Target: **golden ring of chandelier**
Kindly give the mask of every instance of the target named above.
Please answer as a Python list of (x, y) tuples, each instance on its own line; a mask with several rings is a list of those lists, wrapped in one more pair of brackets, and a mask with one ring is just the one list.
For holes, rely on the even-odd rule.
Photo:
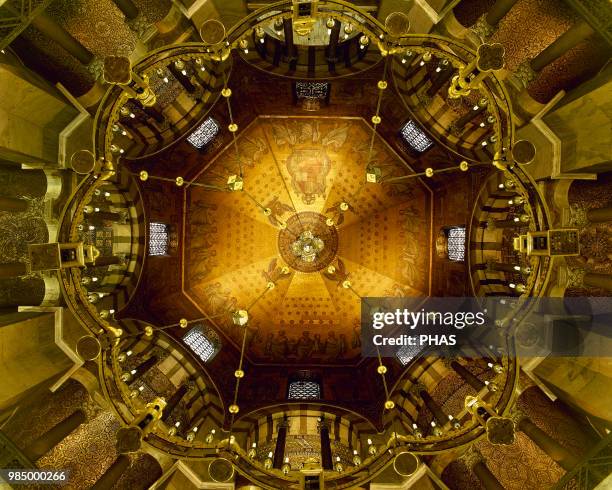
[[(375, 133), (382, 120), (380, 113), (380, 104), (384, 90), (389, 86), (386, 80), (387, 64), (385, 62), (385, 73), (382, 80), (377, 82), (379, 94), (376, 112), (371, 119), (373, 125), (372, 142), (366, 170), (365, 181), (369, 183), (397, 183), (413, 178), (424, 176), (430, 178), (437, 174), (459, 170), (464, 172), (473, 166), (486, 165), (482, 163), (470, 165), (467, 161), (462, 161), (459, 165), (435, 170), (431, 167), (422, 172), (398, 177), (384, 178), (379, 168), (370, 165), (372, 147)], [(238, 368), (234, 373), (236, 384), (233, 403), (227, 408), (231, 415), (230, 432), (230, 441), (234, 420), (240, 409), (237, 403), (239, 383), (246, 374), (242, 368), (244, 357), (244, 348), (247, 332), (248, 308), (244, 310), (236, 310), (232, 315), (232, 321), (239, 326), (244, 327), (243, 345)], [(244, 179), (242, 175), (235, 174), (228, 176), (225, 188), (219, 186), (191, 181), (187, 184), (219, 191), (246, 192), (244, 188)], [(376, 372), (381, 375), (386, 398), (384, 405), (386, 410), (391, 410), (396, 406), (389, 396), (389, 392), (385, 377), (387, 369), (379, 355), (379, 365)], [(173, 179), (164, 177), (152, 176), (145, 170), (141, 170), (137, 175), (140, 180), (144, 182), (150, 179), (172, 182), (180, 188), (186, 183), (182, 175)], [(234, 121), (230, 110), (230, 123), (227, 128), (234, 136), (238, 130), (238, 126)], [(361, 299), (360, 295), (352, 288), (350, 281), (346, 280), (341, 283), (344, 288), (348, 289)], [(225, 86), (221, 93), (223, 97), (229, 100), (232, 94), (231, 88)], [(254, 304), (268, 291), (274, 288), (275, 282), (269, 282), (264, 291), (253, 303)], [(151, 326), (146, 326), (144, 332), (145, 336), (151, 337), (155, 329)], [(338, 205), (340, 212), (348, 210), (351, 206), (344, 201)], [(189, 323), (188, 319), (182, 318), (179, 323), (171, 326), (187, 327)], [(270, 208), (266, 208), (250, 196), (263, 211), (267, 215), (271, 214)], [(329, 273), (335, 273), (335, 268), (332, 264), (328, 269)], [(326, 221), (329, 226), (334, 226), (334, 222), (331, 218)], [(280, 222), (280, 228), (286, 227), (286, 223)], [(162, 329), (169, 328), (169, 326), (159, 328)]]
[[(470, 77), (472, 71), (476, 68), (479, 61), (477, 57), (472, 63), (460, 70), (459, 75), (453, 78), (449, 91), (449, 97), (457, 98), (469, 94), (471, 89), (485, 77), (488, 70), (483, 70), (475, 77)], [(373, 183), (392, 183), (419, 176), (432, 177), (436, 174), (455, 170), (467, 171), (472, 165), (463, 160), (458, 166), (435, 170), (429, 167), (423, 172), (399, 177), (383, 178), (378, 168), (370, 166), (369, 158), (366, 172), (366, 182)], [(121, 84), (129, 96), (135, 97), (144, 105), (153, 105), (155, 101), (155, 96), (148, 86), (148, 77), (137, 77), (130, 68), (133, 75), (130, 79), (143, 89), (139, 94), (125, 84)], [(229, 442), (231, 440), (231, 430), (235, 415), (240, 411), (237, 402), (239, 381), (246, 375), (242, 369), (245, 342), (243, 341), (239, 366), (235, 372), (236, 384), (234, 403), (227, 408), (232, 417)], [(241, 174), (228, 176), (226, 189), (216, 186), (192, 182), (188, 184), (219, 190), (243, 191), (243, 179)], [(246, 340), (248, 314), (248, 310), (236, 310), (231, 317), (234, 323), (245, 328), (244, 340)], [(384, 78), (377, 85), (380, 91), (379, 102), (376, 113), (372, 118), (373, 128), (373, 137), (376, 130), (381, 121), (379, 110), (382, 93), (387, 87), (387, 82)], [(395, 405), (393, 401), (389, 399), (389, 395), (385, 380), (386, 369), (379, 357), (379, 366), (376, 371), (382, 376), (387, 398), (384, 405), (387, 410), (393, 409)], [(385, 56), (401, 52), (412, 51), (399, 47), (388, 49), (388, 45), (383, 47), (382, 42), (385, 35), (381, 34), (377, 40), (381, 54)], [(504, 171), (505, 160), (500, 151), (496, 151), (493, 164)], [(172, 181), (172, 179), (151, 176), (144, 170), (137, 175), (143, 182), (150, 178), (161, 180)], [(114, 171), (111, 162), (106, 162), (105, 167), (104, 178), (108, 178)], [(362, 49), (370, 43), (368, 35), (364, 33), (358, 41)], [(232, 119), (228, 127), (234, 138), (239, 126)], [(231, 94), (226, 82), (221, 94), (229, 101)], [(247, 49), (248, 41), (245, 37), (236, 43), (242, 49)], [(154, 327), (146, 326), (144, 332), (146, 336), (153, 336)], [(274, 287), (274, 283), (269, 283), (263, 293), (257, 298), (253, 304), (259, 300), (266, 292)], [(184, 177), (178, 177), (173, 181), (179, 187), (185, 184)], [(350, 281), (346, 280), (341, 285), (359, 296), (351, 287)], [(187, 319), (182, 318), (177, 325), (185, 329), (189, 323)], [(431, 59), (431, 49), (423, 52), (423, 60)], [(347, 202), (342, 202), (339, 207), (342, 212), (350, 208)], [(263, 39), (262, 29), (255, 27), (256, 37)], [(257, 203), (263, 209), (265, 214), (271, 213), (270, 209), (264, 207)], [(229, 54), (228, 50), (220, 59), (226, 59)], [(327, 22), (327, 27), (333, 26), (332, 19)], [(334, 267), (330, 266), (330, 272), (334, 273)], [(418, 51), (418, 46), (411, 49)], [(492, 139), (493, 144), (498, 142)], [(119, 329), (116, 333), (121, 334)]]
[[(232, 49), (241, 49), (248, 52), (248, 38), (253, 32), (257, 41), (263, 42), (267, 32), (260, 26), (265, 22), (273, 22), (275, 26), (281, 25), (283, 19), (294, 17), (294, 28), (311, 29), (316, 17), (322, 17), (314, 1), (313, 10), (308, 18), (296, 18), (295, 13), (285, 12), (270, 16), (244, 31), (244, 26), (251, 22), (251, 16), (235, 27), (226, 36), (225, 27), (217, 21), (221, 28), (212, 29), (218, 37), (215, 44), (206, 47), (207, 57), (214, 61), (222, 61), (228, 58)], [(383, 31), (377, 36), (365, 22), (359, 25), (362, 35), (359, 39), (359, 46), (363, 49), (374, 39), (382, 56), (401, 54), (411, 56), (416, 53), (422, 54), (421, 65), (430, 61), (433, 55), (448, 63), (452, 57), (450, 53), (433, 47), (407, 46), (401, 44), (401, 40), (408, 35), (409, 23), (407, 19), (400, 22), (388, 22), (393, 16), (399, 17), (403, 14), (397, 12), (390, 14), (384, 26), (373, 20), (373, 27)], [(452, 78), (448, 91), (450, 99), (469, 95), (472, 89), (486, 88), (484, 81), (492, 72), (500, 70), (504, 65), (504, 47), (498, 43), (490, 44), (482, 43), (471, 61), (466, 62), (455, 56), (455, 63), (458, 67), (458, 74)], [(136, 98), (145, 106), (155, 105), (156, 96), (149, 87), (147, 74), (139, 75), (134, 72), (128, 59), (120, 57), (109, 57), (115, 60), (110, 66), (120, 65), (121, 69), (107, 76), (105, 71), (105, 80), (112, 84), (121, 85), (128, 98)], [(510, 161), (507, 154), (509, 145), (496, 136), (502, 134), (499, 112), (493, 103), (491, 110), (494, 126), (494, 134), (489, 141), (494, 144), (494, 157), (492, 163), (501, 170), (505, 170)], [(337, 22), (344, 23), (345, 36), (353, 32), (354, 17), (338, 12), (331, 11), (324, 14), (329, 16), (325, 22), (329, 32)], [(232, 118), (228, 127), (235, 140), (238, 127)], [(341, 6), (362, 14), (358, 9), (343, 2), (331, 1)], [(228, 100), (231, 93), (226, 80), (222, 93)], [(382, 122), (378, 113), (371, 118), (375, 126)], [(229, 37), (238, 32), (242, 34), (233, 42), (229, 42)], [(387, 81), (381, 80), (378, 85), (382, 91), (386, 87)], [(203, 57), (195, 56), (195, 62), (203, 66)], [(111, 144), (109, 149), (122, 153), (121, 149)], [(426, 176), (430, 176), (432, 169), (427, 169)], [(132, 83), (136, 84), (137, 90), (132, 87)], [(280, 28), (275, 27), (278, 34)]]

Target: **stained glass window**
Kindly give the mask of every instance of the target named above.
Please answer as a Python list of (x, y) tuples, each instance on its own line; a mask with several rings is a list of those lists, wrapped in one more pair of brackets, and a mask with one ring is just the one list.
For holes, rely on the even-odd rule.
[(183, 337), (183, 341), (190, 347), (192, 351), (202, 359), (202, 361), (207, 362), (211, 360), (220, 349), (220, 340), (217, 334), (212, 329), (205, 329), (202, 325), (198, 325), (187, 332), (187, 334)]
[(187, 137), (187, 141), (196, 148), (202, 148), (211, 142), (219, 132), (220, 127), (216, 120), (211, 117), (209, 117)]
[(453, 261), (462, 262), (465, 258), (465, 244), (466, 238), (465, 227), (452, 227), (447, 230), (447, 246), (448, 258)]
[(321, 399), (321, 391), (319, 383), (315, 381), (294, 381), (289, 384), (288, 399), (302, 400), (307, 399)]
[(311, 82), (297, 81), (296, 84), (296, 94), (298, 98), (317, 99), (325, 99), (328, 94), (330, 84), (326, 82)]
[(151, 222), (149, 226), (149, 255), (158, 256), (167, 255), (169, 247), (169, 228), (167, 224), (156, 222)]
[(433, 145), (433, 141), (418, 127), (414, 121), (410, 120), (401, 128), (401, 136), (409, 147), (418, 152), (421, 153), (425, 151)]

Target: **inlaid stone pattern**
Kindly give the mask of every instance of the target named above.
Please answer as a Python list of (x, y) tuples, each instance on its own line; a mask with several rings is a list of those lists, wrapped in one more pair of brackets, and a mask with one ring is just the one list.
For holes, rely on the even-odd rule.
[(504, 45), (505, 51), (506, 69), (514, 71), (522, 61), (534, 58), (545, 48), (553, 42), (562, 34), (570, 28), (577, 19), (577, 15), (568, 7), (564, 4), (553, 0), (519, 0), (500, 22), (498, 30), (488, 42), (498, 42)]
[(0, 262), (25, 262), (28, 256), (28, 250), (27, 245), (31, 243), (44, 243), (48, 242), (48, 234), (47, 227), (43, 218), (44, 208), (43, 198), (30, 199), (30, 205), (26, 211), (17, 213), (13, 212), (4, 212), (0, 211), (0, 229), (4, 230), (0, 235)]
[(22, 451), (35, 440), (56, 425), (89, 402), (90, 398), (85, 387), (76, 381), (70, 379), (58, 390), (50, 395), (46, 391), (40, 399), (35, 397), (20, 407), (9, 424), (4, 427), (3, 431)]
[(129, 468), (125, 470), (121, 477), (113, 488), (118, 489), (143, 490), (147, 489), (161, 476), (162, 472), (160, 465), (151, 455), (139, 453), (136, 457), (133, 457)]
[(137, 40), (136, 35), (127, 25), (123, 14), (111, 0), (65, 0), (53, 2), (47, 10), (48, 15), (62, 26), (84, 46), (101, 59), (107, 56), (115, 55), (122, 56), (129, 56), (135, 49)]
[(61, 83), (76, 97), (83, 95), (93, 86), (95, 79), (85, 66), (67, 52), (57, 43), (44, 35), (32, 26), (29, 26), (11, 45), (27, 66), (53, 83), (57, 81)]
[(71, 488), (91, 488), (111, 465), (117, 456), (115, 448), (115, 434), (121, 424), (110, 411), (103, 411), (91, 420), (79, 426), (61, 442), (45, 455), (39, 459), (37, 465), (40, 469), (49, 470), (61, 468), (66, 469), (69, 473), (69, 483)]

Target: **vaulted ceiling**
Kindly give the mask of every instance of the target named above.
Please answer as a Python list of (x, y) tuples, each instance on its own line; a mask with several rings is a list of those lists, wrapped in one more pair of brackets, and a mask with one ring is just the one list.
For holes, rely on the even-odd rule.
[[(244, 192), (221, 192), (194, 186), (188, 187), (184, 210), (185, 242), (183, 261), (185, 291), (203, 315), (210, 316), (220, 332), (238, 345), (242, 338), (242, 329), (233, 325), (230, 312), (251, 305), (271, 281), (276, 285), (250, 309), (248, 356), (257, 362), (304, 361), (312, 363), (336, 363), (355, 362), (359, 356), (360, 296), (428, 295), (431, 242), (431, 190), (417, 179), (400, 186), (381, 186), (364, 183), (371, 131), (363, 120), (355, 118), (258, 118), (238, 139), (240, 166), (232, 144), (197, 176), (196, 182), (214, 184), (243, 169)], [(373, 147), (373, 159), (390, 175), (400, 176), (411, 172), (410, 168), (378, 137)], [(309, 231), (322, 242), (320, 251), (312, 261), (302, 260), (292, 246), (304, 231)], [(340, 208), (343, 202), (351, 203), (347, 210)], [(342, 286), (348, 279), (352, 290)], [(264, 213), (259, 205), (271, 210)]]
[[(230, 81), (233, 120), (238, 124), (237, 142), (239, 158), (227, 125), (231, 122), (226, 102), (217, 103), (210, 114), (222, 128), (213, 143), (200, 151), (184, 140), (156, 156), (132, 161), (123, 161), (135, 174), (142, 170), (170, 181), (151, 180), (140, 182), (147, 220), (170, 224), (178, 246), (165, 257), (147, 257), (138, 291), (120, 315), (125, 318), (138, 318), (159, 326), (177, 323), (180, 318), (200, 319), (218, 332), (224, 346), (207, 368), (215, 374), (215, 383), (223, 397), (231, 398), (236, 380), (223, 366), (237, 366), (242, 341), (239, 329), (232, 323), (231, 310), (245, 308), (265, 293), (250, 310), (244, 368), (250, 379), (267, 381), (244, 383), (240, 402), (245, 411), (286, 400), (287, 376), (304, 368), (325, 378), (325, 391), (337, 405), (358, 411), (378, 424), (384, 398), (380, 384), (371, 382), (376, 376), (375, 359), (359, 357), (359, 296), (418, 295), (469, 295), (465, 265), (439, 258), (431, 246), (441, 226), (467, 223), (482, 177), (490, 170), (480, 166), (467, 173), (445, 173), (429, 178), (412, 179), (400, 185), (363, 185), (372, 131), (370, 120), (377, 106), (377, 83), (383, 72), (382, 64), (352, 77), (332, 81), (329, 106), (323, 103), (317, 112), (306, 111), (295, 101), (293, 80), (264, 74), (236, 57)], [(392, 84), (383, 93), (380, 112), (382, 119), (374, 139), (372, 161), (390, 177), (457, 165), (459, 158), (437, 144), (420, 154), (409, 151), (398, 131), (410, 117)], [(325, 260), (312, 271), (301, 270), (289, 262), (296, 257), (291, 248), (305, 221), (295, 213), (314, 213), (319, 238), (324, 241)], [(222, 192), (196, 184), (226, 187), (229, 175), (239, 175), (242, 168), (245, 192)], [(400, 363), (391, 363), (386, 377), (391, 385), (403, 373)], [(186, 331), (175, 326), (167, 331), (180, 340)], [(183, 188), (173, 184), (177, 175), (186, 178)], [(346, 201), (351, 207), (341, 212), (339, 205)], [(265, 291), (269, 282), (275, 282), (274, 289)], [(335, 226), (322, 225), (332, 217)], [(352, 288), (342, 287), (347, 278)]]

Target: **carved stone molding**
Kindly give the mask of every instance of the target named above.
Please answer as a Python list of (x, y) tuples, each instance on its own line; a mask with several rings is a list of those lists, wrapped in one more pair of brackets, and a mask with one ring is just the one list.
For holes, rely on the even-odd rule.
[(461, 458), (470, 470), (476, 465), (481, 462), (484, 462), (484, 458), (478, 449), (476, 449), (473, 445), (468, 448), (468, 450), (461, 456), (460, 460)]
[(96, 57), (87, 65), (87, 69), (93, 76), (97, 80), (101, 78), (103, 74), (104, 70), (104, 61), (101, 59)]
[(571, 269), (567, 268), (566, 271), (566, 278), (567, 283), (566, 288), (580, 288), (584, 286), (584, 278), (586, 274), (586, 271), (582, 269)]
[(520, 422), (524, 419), (528, 418), (527, 414), (526, 414), (515, 406), (508, 415), (510, 419), (514, 422), (516, 428), (518, 429)]
[(578, 203), (574, 203), (570, 205), (569, 211), (568, 222), (568, 226), (574, 226), (582, 228), (588, 226), (589, 222), (587, 215), (588, 209)]
[(519, 65), (514, 73), (515, 78), (526, 88), (531, 82), (537, 78), (537, 72), (535, 72), (531, 66), (531, 60), (527, 59)]
[(151, 23), (147, 21), (147, 19), (140, 12), (137, 17), (127, 22), (128, 27), (137, 34), (139, 39), (143, 39), (151, 26)]
[(486, 20), (487, 12), (486, 14), (481, 15), (475, 23), (470, 29), (473, 32), (483, 41), (484, 41), (493, 35), (496, 30), (496, 27), (490, 25)]

